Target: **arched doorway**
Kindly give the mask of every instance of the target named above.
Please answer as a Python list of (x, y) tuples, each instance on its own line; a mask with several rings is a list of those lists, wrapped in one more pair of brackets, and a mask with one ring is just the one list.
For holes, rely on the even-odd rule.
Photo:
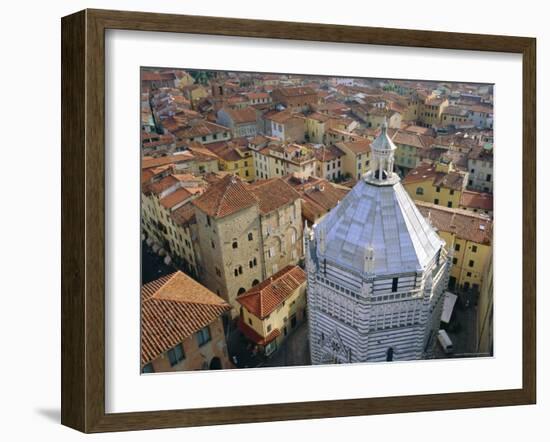
[(222, 369), (222, 366), (220, 358), (216, 357), (215, 357), (210, 361), (209, 368), (211, 370), (215, 370)]

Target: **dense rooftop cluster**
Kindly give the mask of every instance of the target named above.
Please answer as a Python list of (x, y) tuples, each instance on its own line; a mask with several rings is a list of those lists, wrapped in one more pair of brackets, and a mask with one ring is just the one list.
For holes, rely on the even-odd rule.
[[(271, 344), (287, 336), (282, 324), (267, 327), (268, 316), (301, 290), (305, 283), (303, 239), (303, 224), (314, 225), (334, 210), (371, 167), (373, 142), (387, 125), (387, 135), (396, 146), (394, 170), (422, 213), (437, 230), (481, 246), (492, 245), (493, 183), (493, 86), (484, 84), (319, 77), (284, 74), (241, 73), (146, 68), (141, 73), (141, 156), (142, 236), (148, 247), (163, 258), (164, 263), (191, 276), (178, 272), (144, 285), (142, 297), (142, 365), (173, 350), (177, 344), (225, 315), (238, 320), (244, 334), (268, 353)], [(185, 317), (196, 311), (200, 321)]]

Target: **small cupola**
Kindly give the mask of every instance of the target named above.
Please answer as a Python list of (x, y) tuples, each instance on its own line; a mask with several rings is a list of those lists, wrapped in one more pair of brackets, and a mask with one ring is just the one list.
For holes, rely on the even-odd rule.
[(370, 170), (364, 175), (365, 180), (373, 184), (393, 184), (400, 179), (398, 177), (393, 171), (394, 167), (394, 158), (396, 147), (390, 138), (387, 132), (388, 127), (386, 118), (381, 127), (381, 132), (375, 140), (371, 144), (371, 155)]

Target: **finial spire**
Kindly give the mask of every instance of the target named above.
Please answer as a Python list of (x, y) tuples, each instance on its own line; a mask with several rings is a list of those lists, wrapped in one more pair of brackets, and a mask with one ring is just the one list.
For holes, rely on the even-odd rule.
[(387, 121), (387, 117), (385, 115), (383, 121), (381, 128), (382, 128), (382, 134), (386, 134), (387, 132), (388, 125)]
[(374, 184), (383, 185), (390, 183), (395, 183), (398, 179), (397, 175), (393, 173), (394, 165), (394, 156), (396, 147), (390, 138), (387, 131), (388, 123), (385, 115), (381, 127), (381, 132), (371, 144), (372, 159), (371, 162), (371, 170), (365, 177), (366, 180)]

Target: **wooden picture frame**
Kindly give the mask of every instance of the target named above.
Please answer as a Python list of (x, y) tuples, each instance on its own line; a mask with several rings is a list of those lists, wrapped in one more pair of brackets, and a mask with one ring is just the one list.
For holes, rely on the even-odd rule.
[[(536, 60), (536, 40), (532, 38), (302, 23), (99, 10), (86, 10), (62, 18), (62, 342), (62, 424), (86, 432), (98, 432), (331, 417), (529, 404), (536, 401), (536, 163)], [(107, 29), (151, 31), (281, 39), (500, 52), (521, 54), (523, 61), (523, 157), (530, 161), (523, 161), (523, 385), (520, 389), (340, 400), (213, 408), (107, 414), (105, 410), (105, 165), (105, 33)]]

